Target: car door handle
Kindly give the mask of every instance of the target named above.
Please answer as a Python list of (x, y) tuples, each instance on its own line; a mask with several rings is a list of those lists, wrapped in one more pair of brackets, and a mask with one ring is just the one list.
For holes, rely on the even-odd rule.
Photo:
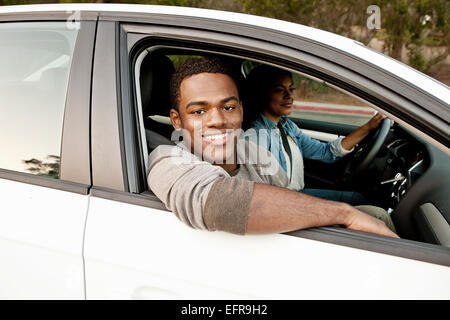
[(160, 299), (167, 300), (178, 299), (182, 299), (182, 297), (178, 294), (172, 291), (165, 289), (157, 287), (147, 286), (140, 286), (142, 287), (138, 287), (133, 291), (132, 296), (131, 296), (133, 300), (149, 300)]

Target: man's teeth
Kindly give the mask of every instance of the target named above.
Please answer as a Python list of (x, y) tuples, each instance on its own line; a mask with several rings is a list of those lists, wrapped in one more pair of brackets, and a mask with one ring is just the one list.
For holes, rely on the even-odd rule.
[(225, 138), (227, 134), (225, 132), (224, 134), (214, 135), (205, 136), (204, 139), (204, 140), (208, 140), (209, 141), (223, 139)]

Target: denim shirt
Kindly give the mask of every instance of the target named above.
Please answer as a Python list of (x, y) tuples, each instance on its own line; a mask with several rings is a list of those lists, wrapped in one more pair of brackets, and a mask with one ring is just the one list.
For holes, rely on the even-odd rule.
[[(333, 141), (326, 143), (311, 138), (302, 132), (294, 122), (283, 116), (279, 121), (287, 135), (291, 137), (295, 142), (304, 158), (319, 160), (326, 162), (334, 162), (339, 158), (353, 151), (353, 149), (349, 151), (342, 148), (341, 143), (343, 136)], [(278, 161), (285, 171), (287, 171), (286, 164), (286, 160), (281, 145), (280, 133), (276, 123), (261, 113), (252, 125), (254, 126), (245, 132), (244, 137), (264, 147), (270, 151)]]

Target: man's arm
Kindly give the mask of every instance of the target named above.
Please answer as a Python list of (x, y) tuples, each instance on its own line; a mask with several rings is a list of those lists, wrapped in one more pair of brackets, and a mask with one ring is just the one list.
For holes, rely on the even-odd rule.
[(350, 229), (380, 234), (385, 236), (398, 237), (383, 222), (364, 213), (344, 203), (326, 200), (314, 197), (298, 192), (278, 187), (255, 183), (251, 200), (248, 211), (247, 224), (246, 233), (252, 234), (289, 232), (294, 230), (338, 224), (346, 227)]
[(221, 168), (199, 161), (195, 162), (183, 161), (183, 151), (178, 157), (176, 151), (178, 147), (170, 146), (163, 146), (154, 150), (150, 156), (150, 171), (148, 179), (149, 185), (152, 190), (165, 205), (170, 210), (182, 221), (193, 228), (213, 230), (220, 230), (238, 234), (253, 233), (277, 233), (312, 227), (340, 224), (352, 229), (382, 234), (382, 235), (395, 236), (382, 222), (363, 213), (345, 204), (321, 199), (279, 187), (256, 183), (246, 180), (227, 176)]

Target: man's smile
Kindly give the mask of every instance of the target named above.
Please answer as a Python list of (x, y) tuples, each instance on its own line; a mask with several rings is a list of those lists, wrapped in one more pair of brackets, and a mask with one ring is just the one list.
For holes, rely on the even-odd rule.
[(225, 145), (230, 137), (231, 137), (231, 133), (229, 130), (228, 132), (220, 133), (208, 134), (204, 134), (202, 137), (204, 142), (217, 146)]

